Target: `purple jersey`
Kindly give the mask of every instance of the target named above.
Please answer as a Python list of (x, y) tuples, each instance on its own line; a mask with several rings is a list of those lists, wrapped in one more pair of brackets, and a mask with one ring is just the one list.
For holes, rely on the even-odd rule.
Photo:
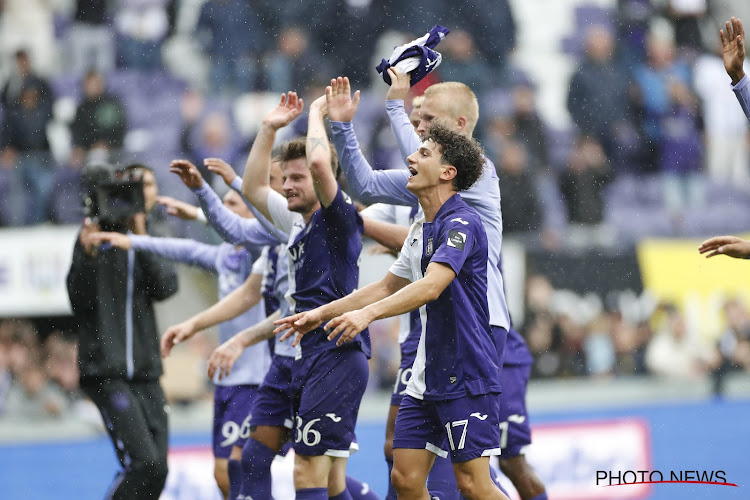
[[(301, 215), (288, 210), (286, 199), (274, 191), (269, 192), (268, 205), (274, 224), (290, 236), (287, 250), (289, 265), (289, 277), (287, 298), (293, 313), (308, 311), (343, 297), (353, 292), (358, 286), (359, 273), (358, 260), (362, 247), (363, 221), (349, 197), (339, 189), (336, 196), (330, 206), (319, 208), (306, 225)], [(319, 328), (302, 337), (300, 356), (306, 356), (323, 351), (337, 348), (335, 342), (328, 341), (323, 328)], [(369, 358), (370, 354), (369, 332), (365, 330), (353, 341)]]
[(389, 271), (395, 275), (413, 281), (423, 278), (429, 262), (437, 262), (450, 266), (457, 276), (437, 299), (420, 308), (423, 329), (407, 393), (417, 399), (442, 400), (500, 392), (500, 371), (498, 367), (497, 353), (490, 324), (487, 297), (487, 238), (479, 215), (455, 194), (442, 205), (433, 222), (428, 223), (421, 219), (412, 225), (399, 257)]

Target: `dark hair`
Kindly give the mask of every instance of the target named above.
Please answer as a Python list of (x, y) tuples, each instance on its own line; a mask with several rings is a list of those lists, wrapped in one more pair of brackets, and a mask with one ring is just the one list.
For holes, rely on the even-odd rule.
[(125, 166), (120, 169), (121, 171), (126, 172), (130, 172), (147, 171), (151, 172), (155, 176), (156, 176), (155, 172), (152, 168), (140, 163), (133, 163)]
[[(284, 163), (306, 157), (306, 137), (299, 137), (299, 138), (283, 143), (278, 149), (277, 153), (275, 156), (280, 162)], [(329, 143), (329, 147), (331, 154), (331, 166), (334, 177), (338, 179), (340, 172), (336, 151), (333, 145)]]
[(440, 146), (442, 164), (455, 166), (457, 173), (453, 180), (453, 185), (456, 191), (464, 191), (472, 187), (482, 175), (485, 160), (482, 147), (475, 139), (469, 138), (442, 125), (435, 124), (430, 127), (424, 140), (433, 142)]

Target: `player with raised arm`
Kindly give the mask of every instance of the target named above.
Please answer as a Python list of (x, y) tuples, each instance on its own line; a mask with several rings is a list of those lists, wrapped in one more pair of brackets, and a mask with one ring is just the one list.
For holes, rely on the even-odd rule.
[[(317, 99), (310, 109), (307, 139), (290, 142), (282, 146), (280, 155), (284, 180), (284, 198), (268, 188), (268, 162), (263, 160), (270, 152), (277, 130), (289, 123), (301, 113), (303, 104), (291, 91), (265, 118), (257, 136), (246, 167), (242, 187), (244, 196), (281, 230), (289, 233), (287, 253), (289, 268), (287, 299), (294, 313), (308, 310), (342, 297), (356, 288), (358, 280), (358, 260), (361, 249), (362, 221), (354, 206), (338, 186), (335, 176), (337, 161), (325, 133), (323, 122), (326, 104), (325, 98)], [(338, 347), (326, 341), (321, 332), (302, 342), (289, 374), (292, 383), (283, 392), (264, 382), (259, 400), (253, 412), (251, 438), (259, 437), (256, 449), (268, 462), (286, 440), (281, 421), (275, 420), (293, 401), (295, 413), (295, 484), (297, 499), (349, 498), (346, 488), (345, 467), (353, 437), (357, 414), (368, 376), (367, 358), (371, 352), (367, 333), (351, 345)]]
[[(502, 223), (499, 184), (494, 165), (485, 156), (481, 180), (470, 189), (462, 193), (462, 198), (479, 213), (486, 230), (489, 243), (488, 286), (490, 317), (503, 370), (502, 376), (503, 390), (501, 410), (504, 452), (499, 458), (500, 467), (516, 487), (523, 500), (545, 500), (546, 496), (544, 485), (525, 459), (524, 451), (532, 441), (525, 400), (526, 387), (533, 359), (521, 335), (512, 328), (505, 298), (501, 269)], [(419, 136), (435, 121), (471, 138), (478, 119), (478, 105), (475, 94), (465, 85), (457, 82), (446, 82), (428, 87), (420, 108), (420, 122), (416, 131), (404, 109), (403, 100), (409, 92), (409, 76), (391, 67), (389, 72), (392, 82), (386, 101), (386, 109), (399, 147), (404, 158), (420, 144)], [(416, 197), (406, 189), (408, 174), (401, 170), (373, 171), (361, 152), (351, 124), (360, 99), (357, 91), (352, 98), (348, 79), (340, 79), (334, 88), (329, 106), (333, 140), (340, 158), (342, 170), (353, 193), (366, 201), (413, 205), (417, 202)], [(442, 498), (451, 498), (450, 489), (455, 490), (450, 474), (438, 473), (435, 468), (446, 467), (448, 462), (437, 460), (428, 484), (430, 490)]]
[(733, 17), (725, 25), (726, 33), (723, 29), (719, 32), (723, 50), (723, 62), (728, 75), (730, 76), (732, 88), (746, 116), (750, 119), (750, 81), (744, 72), (745, 50), (745, 44), (744, 29), (741, 20)]
[(424, 216), (412, 225), (397, 260), (383, 279), (330, 304), (277, 321), (278, 331), (290, 329), (283, 337), (296, 335), (295, 342), (303, 342), (311, 335), (316, 336), (320, 325), (327, 321), (328, 338), (343, 346), (352, 341), (373, 321), (418, 309), (423, 327), (411, 378), (396, 420), (392, 480), (400, 499), (429, 499), (426, 480), (436, 456), (450, 456), (459, 491), (469, 499), (507, 499), (489, 475), (489, 457), (499, 453), (499, 411), (500, 375), (494, 336), (490, 323), (487, 290), (488, 242), (482, 221), (476, 211), (468, 206), (457, 193), (469, 188), (481, 177), (483, 158), (481, 149), (473, 140), (439, 125), (430, 128), (417, 152), (408, 157), (410, 174), (407, 188), (418, 197)]

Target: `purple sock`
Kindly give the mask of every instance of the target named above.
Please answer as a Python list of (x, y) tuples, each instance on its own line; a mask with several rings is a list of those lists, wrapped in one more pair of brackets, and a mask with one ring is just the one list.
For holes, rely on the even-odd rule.
[(380, 498), (370, 487), (367, 483), (364, 483), (353, 477), (347, 475), (346, 480), (346, 486), (352, 500), (380, 500)]
[(532, 498), (531, 500), (548, 500), (548, 498), (546, 492), (544, 492)]
[(391, 474), (393, 467), (393, 456), (387, 456), (385, 457), (387, 464), (388, 469), (387, 484), (388, 486), (387, 491), (387, 495), (384, 500), (397, 500), (397, 495), (396, 491), (391, 482)]
[(229, 490), (229, 500), (235, 500), (241, 491), (242, 481), (242, 466), (241, 461), (229, 459), (228, 462)]
[[(307, 488), (307, 489), (296, 490), (296, 500), (328, 500), (328, 492), (327, 488)], [(264, 497), (257, 497), (260, 498), (266, 498)]]
[(434, 464), (428, 476), (427, 483), (427, 487), (430, 495), (438, 498), (441, 500), (457, 500), (461, 498), (458, 489), (451, 461), (447, 458), (436, 457)]
[(272, 498), (271, 465), (276, 454), (273, 450), (253, 439), (248, 439), (245, 444), (242, 451), (242, 460), (241, 464), (242, 476), (240, 493), (253, 498), (266, 499)]
[(330, 500), (354, 500), (346, 487), (340, 494), (330, 497), (327, 498)]

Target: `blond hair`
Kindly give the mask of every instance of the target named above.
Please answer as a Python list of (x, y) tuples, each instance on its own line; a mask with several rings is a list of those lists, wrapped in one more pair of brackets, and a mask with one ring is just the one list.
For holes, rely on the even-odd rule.
[(412, 109), (421, 107), (423, 103), (425, 98), (423, 94), (418, 96), (414, 97), (412, 101)]
[(471, 136), (477, 123), (479, 116), (479, 109), (477, 97), (471, 89), (465, 84), (458, 82), (441, 82), (433, 85), (427, 88), (424, 94), (425, 98), (438, 97), (443, 96), (448, 97), (441, 101), (445, 111), (453, 118), (457, 119), (462, 116), (466, 118), (466, 132)]

